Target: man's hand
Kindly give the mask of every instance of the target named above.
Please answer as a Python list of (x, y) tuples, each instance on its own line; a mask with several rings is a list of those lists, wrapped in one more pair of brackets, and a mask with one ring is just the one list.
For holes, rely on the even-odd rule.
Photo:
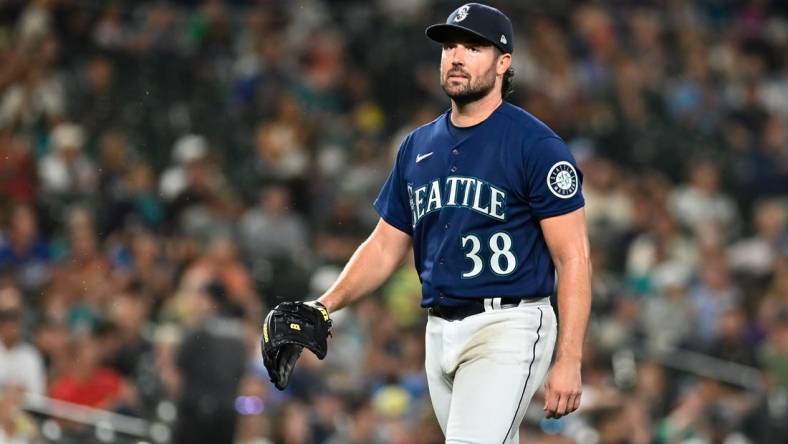
[(579, 407), (582, 389), (581, 380), (581, 362), (573, 358), (568, 358), (556, 361), (549, 373), (545, 386), (545, 404), (544, 409), (547, 418), (559, 418), (568, 414), (574, 411)]

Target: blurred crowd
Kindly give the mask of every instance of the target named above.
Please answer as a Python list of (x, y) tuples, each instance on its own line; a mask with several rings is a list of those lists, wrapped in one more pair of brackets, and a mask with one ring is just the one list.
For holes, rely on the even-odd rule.
[[(460, 2), (441, 0), (184, 0), (178, 1), (0, 0), (0, 442), (19, 444), (55, 440), (25, 402), (26, 392), (168, 424), (173, 442), (259, 444), (442, 443), (429, 403), (423, 369), (425, 316), (419, 306), (420, 284), (409, 262), (376, 294), (334, 315), (335, 330), (324, 362), (305, 351), (285, 392), (272, 388), (259, 356), (259, 325), (268, 309), (280, 301), (311, 299), (327, 288), (378, 218), (371, 206), (403, 136), (449, 107), (438, 83), (439, 48), (423, 36), (425, 25), (442, 21)], [(580, 412), (559, 420), (544, 420), (537, 394), (520, 435), (528, 443), (779, 443), (788, 435), (788, 9), (780, 0), (623, 2), (507, 1), (492, 1), (515, 22), (514, 91), (510, 99), (546, 122), (569, 143), (585, 175), (584, 189), (594, 265), (592, 318), (584, 358), (584, 392)], [(61, 442), (90, 442), (96, 431), (84, 424), (59, 419)]]

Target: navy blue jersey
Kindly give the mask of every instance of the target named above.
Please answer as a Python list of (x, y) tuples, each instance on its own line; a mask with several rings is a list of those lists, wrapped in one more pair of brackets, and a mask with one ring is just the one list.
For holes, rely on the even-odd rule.
[(565, 143), (548, 127), (529, 113), (505, 101), (484, 121), (470, 128), (456, 128), (451, 125), (449, 110), (432, 122), (413, 131), (402, 142), (393, 169), (374, 203), (375, 209), (386, 222), (412, 237), (416, 268), (422, 284), (422, 306), (455, 305), (463, 298), (503, 297), (520, 298), (537, 298), (551, 295), (555, 290), (555, 269), (539, 223), (540, 219), (570, 212), (585, 205), (581, 190), (582, 175)]

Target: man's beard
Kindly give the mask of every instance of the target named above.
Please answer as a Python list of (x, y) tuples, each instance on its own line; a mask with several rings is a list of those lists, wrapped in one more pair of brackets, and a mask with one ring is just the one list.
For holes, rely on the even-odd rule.
[(453, 101), (459, 105), (465, 105), (479, 100), (489, 94), (495, 85), (495, 73), (492, 66), (487, 72), (477, 79), (469, 79), (468, 83), (452, 91), (449, 90), (449, 75), (453, 73), (458, 73), (468, 76), (464, 71), (455, 69), (450, 70), (446, 75), (441, 78), (441, 85), (444, 91)]

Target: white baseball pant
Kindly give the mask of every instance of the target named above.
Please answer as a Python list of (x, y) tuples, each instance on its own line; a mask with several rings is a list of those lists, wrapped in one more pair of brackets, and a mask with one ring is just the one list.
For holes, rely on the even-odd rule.
[(557, 321), (548, 298), (532, 301), (523, 301), (517, 307), (501, 308), (500, 298), (490, 298), (484, 302), (485, 311), (456, 321), (449, 321), (429, 314), (426, 332), (426, 352), (425, 367), (432, 404), (447, 444), (515, 444), (519, 442), (519, 427), (531, 398), (543, 382), (551, 361), (557, 334)]

